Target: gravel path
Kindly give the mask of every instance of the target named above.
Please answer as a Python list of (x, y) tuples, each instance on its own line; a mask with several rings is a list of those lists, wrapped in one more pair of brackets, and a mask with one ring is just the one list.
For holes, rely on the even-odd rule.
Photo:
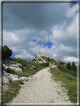
[(15, 98), (9, 103), (70, 103), (69, 98), (67, 95), (67, 90), (65, 88), (61, 87), (61, 82), (56, 82), (50, 77), (52, 76), (50, 72), (49, 73), (49, 68), (44, 68), (46, 69), (43, 69), (35, 74), (36, 75), (31, 76), (28, 81), (24, 81), (24, 85), (20, 85), (22, 86), (20, 90), (19, 94), (17, 94), (16, 98)]

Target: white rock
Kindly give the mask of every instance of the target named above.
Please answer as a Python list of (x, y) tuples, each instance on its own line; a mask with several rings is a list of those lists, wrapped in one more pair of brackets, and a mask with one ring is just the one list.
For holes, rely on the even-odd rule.
[(17, 75), (9, 74), (9, 79), (13, 81), (18, 80), (19, 80)]
[(3, 67), (4, 65), (5, 69), (10, 68), (16, 71), (17, 72), (22, 72), (22, 69), (18, 66), (22, 64), (19, 63), (16, 63), (12, 61), (5, 61), (7, 60), (3, 61)]
[(32, 65), (32, 67), (36, 67), (34, 66)]
[(17, 78), (13, 77), (12, 80), (13, 81), (20, 80)]
[(10, 83), (8, 78), (5, 76), (3, 76), (3, 83), (8, 84)]
[(20, 77), (19, 80), (23, 80), (27, 77)]
[(56, 70), (58, 70), (57, 68)]
[(16, 78), (18, 78), (18, 76), (16, 75), (13, 76)]

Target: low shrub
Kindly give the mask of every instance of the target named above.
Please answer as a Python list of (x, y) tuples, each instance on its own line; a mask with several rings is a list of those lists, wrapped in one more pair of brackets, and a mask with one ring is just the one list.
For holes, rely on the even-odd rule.
[(11, 69), (12, 68), (7, 68), (6, 71), (7, 73), (11, 73), (12, 74), (16, 73), (15, 70)]
[(15, 97), (19, 91), (21, 87), (22, 86), (20, 86), (18, 81), (11, 81), (11, 83), (6, 91), (4, 92), (2, 97), (3, 103), (8, 103), (11, 99), (12, 101), (13, 97)]
[(36, 59), (31, 60), (34, 61), (36, 61)]
[(60, 65), (66, 64), (64, 62), (60, 62)]
[(49, 64), (48, 62), (46, 63), (42, 63), (41, 65), (45, 67), (50, 65)]
[(67, 69), (67, 66), (63, 65), (58, 65), (58, 68), (62, 71), (70, 74), (74, 76), (77, 76), (77, 71), (75, 71), (71, 69)]
[(20, 82), (18, 83), (23, 85), (24, 84), (23, 81), (18, 81)]
[(21, 65), (18, 66), (22, 69), (23, 69), (23, 66)]
[(40, 62), (42, 59), (37, 58), (39, 59)]
[(53, 62), (54, 60), (55, 59), (50, 59), (52, 58), (42, 56), (42, 58), (48, 62)]
[[(36, 64), (30, 61), (30, 62), (24, 59), (15, 58), (11, 58), (11, 61), (15, 61), (15, 62), (23, 64), (21, 65), (23, 66), (19, 65), (20, 68), (22, 68), (22, 73), (18, 72), (14, 73), (17, 75), (20, 77), (20, 76), (24, 76), (27, 77), (34, 74), (45, 67), (49, 65), (49, 63), (45, 63), (41, 64), (37, 63), (39, 64)], [(30, 66), (31, 68), (33, 64), (34, 68), (30, 70)]]

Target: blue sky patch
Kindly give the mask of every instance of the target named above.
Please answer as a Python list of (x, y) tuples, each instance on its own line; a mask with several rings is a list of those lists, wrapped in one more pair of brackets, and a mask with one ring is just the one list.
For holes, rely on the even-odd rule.
[(37, 38), (33, 39), (33, 42), (36, 42), (37, 40)]
[(78, 11), (78, 9), (76, 12), (77, 15)]
[(11, 57), (15, 57), (15, 55), (16, 54), (12, 53)]
[(74, 2), (70, 4), (70, 8), (71, 8), (78, 3), (76, 2)]
[(33, 38), (33, 42), (35, 42), (39, 44), (40, 46), (42, 43), (40, 39), (39, 41), (36, 37), (34, 40)]
[(35, 57), (38, 55), (36, 54), (30, 54)]
[(44, 45), (42, 46), (44, 47), (48, 46), (48, 48), (51, 48), (53, 44), (52, 42), (48, 41), (47, 43), (40, 41), (42, 40), (37, 40), (36, 38), (32, 41), (35, 42), (40, 45)]
[(50, 35), (52, 34), (51, 32)]
[(51, 32), (48, 36), (52, 35), (52, 34)]
[(48, 48), (51, 48), (53, 44), (52, 42), (48, 41), (45, 45), (44, 43), (45, 47), (48, 46)]

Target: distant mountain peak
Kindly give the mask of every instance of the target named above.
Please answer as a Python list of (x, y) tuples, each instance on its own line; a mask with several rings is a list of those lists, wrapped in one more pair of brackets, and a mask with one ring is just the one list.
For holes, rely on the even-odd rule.
[(44, 56), (47, 57), (49, 56), (43, 54), (39, 52), (37, 54), (38, 57)]

